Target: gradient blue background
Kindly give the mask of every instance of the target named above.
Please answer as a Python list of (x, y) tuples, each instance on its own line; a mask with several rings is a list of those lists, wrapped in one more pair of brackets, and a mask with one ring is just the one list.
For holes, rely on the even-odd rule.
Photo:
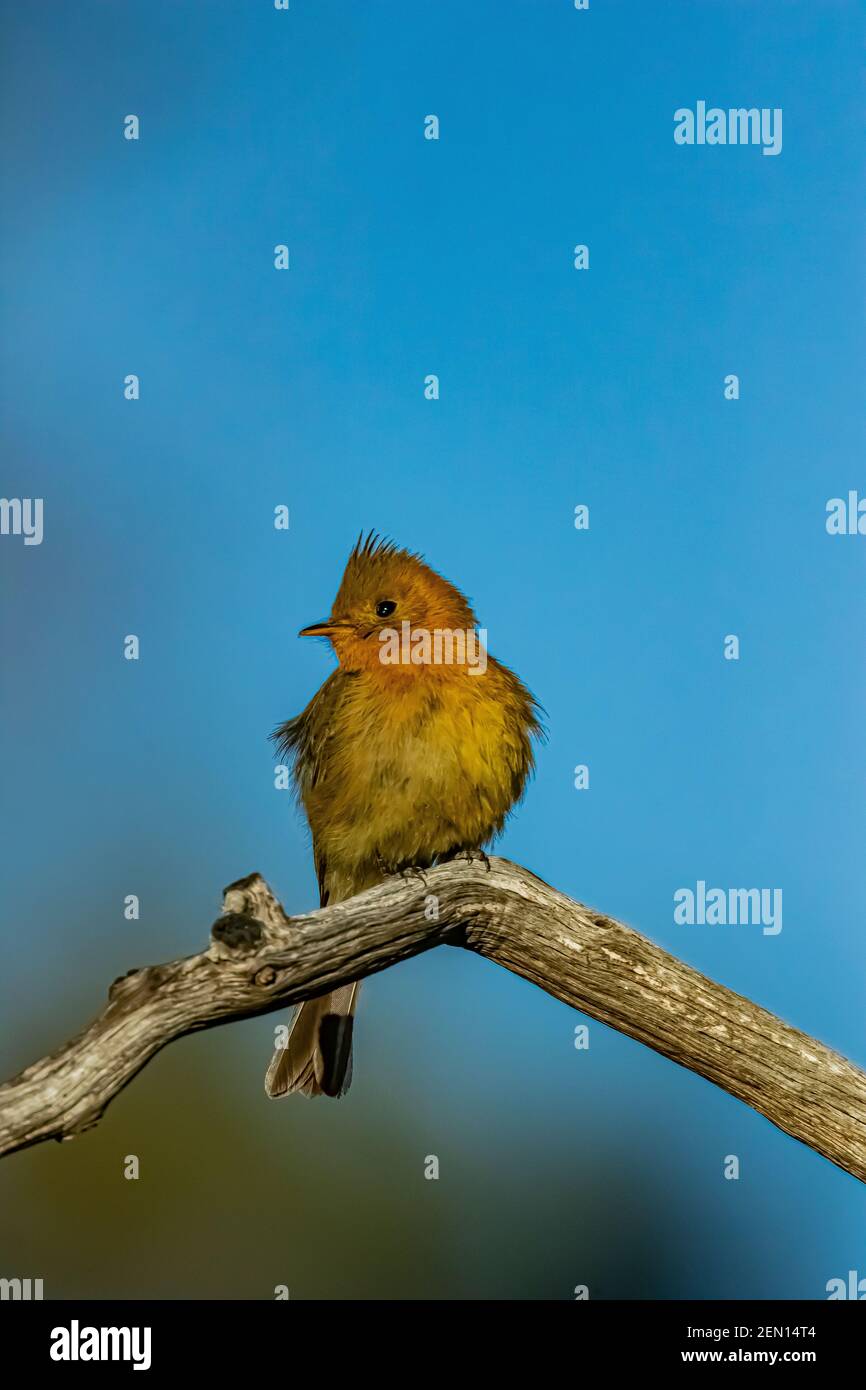
[[(0, 1071), (10, 1074), (81, 1027), (125, 968), (201, 949), (225, 882), (258, 868), (292, 910), (317, 900), (305, 830), (274, 780), (268, 731), (303, 706), (331, 667), (327, 650), (294, 634), (327, 610), (355, 534), (372, 525), (425, 555), (472, 596), (494, 653), (517, 669), (545, 705), (550, 732), (534, 783), (500, 848), (564, 890), (625, 919), (689, 962), (866, 1065), (864, 884), (864, 539), (826, 536), (825, 501), (866, 485), (863, 463), (861, 6), (842, 3), (593, 3), (583, 14), (567, 0), (365, 4), (124, 2), (3, 6), (3, 495), (45, 497), (44, 545), (2, 538), (4, 890), (0, 951)], [(274, 1017), (186, 1039), (159, 1056), (86, 1137), (17, 1154), (0, 1166), (0, 1274), (45, 1278), (46, 1296), (272, 1297), (277, 1282), (299, 1297), (567, 1297), (583, 1282), (593, 1297), (822, 1298), (828, 1278), (866, 1269), (866, 1195), (859, 1184), (708, 1083), (594, 1022), (588, 1053), (572, 1047), (577, 1015), (516, 977), (445, 948), (372, 980), (359, 1017), (354, 1089), (340, 1106), (267, 1103), (262, 1088)], [(674, 926), (672, 893), (697, 881), (784, 889), (784, 930)], [(672, 112), (697, 103), (784, 108), (783, 149), (676, 147)], [(590, 272), (572, 269), (574, 243), (590, 244)], [(740, 663), (721, 659), (727, 632), (741, 636)], [(140, 635), (141, 661), (122, 660), (124, 634)], [(123, 920), (125, 894), (141, 895), (141, 921)], [(573, 790), (574, 764), (590, 764), (591, 790)], [(273, 270), (273, 246), (290, 245), (291, 271)], [(140, 1156), (140, 1182), (122, 1180), (125, 1154)], [(141, 141), (123, 140), (123, 117), (140, 115)], [(441, 117), (439, 143), (422, 139), (426, 114)], [(128, 372), (141, 376), (141, 401), (122, 398)], [(573, 508), (590, 505), (591, 531), (574, 531)], [(423, 1180), (425, 1154), (440, 1156), (440, 1182)], [(423, 378), (440, 374), (441, 400), (424, 400)], [(740, 374), (741, 400), (722, 398), (728, 372)], [(271, 525), (278, 503), (292, 509), (288, 534)], [(739, 1182), (721, 1176), (729, 1153), (741, 1158)]]

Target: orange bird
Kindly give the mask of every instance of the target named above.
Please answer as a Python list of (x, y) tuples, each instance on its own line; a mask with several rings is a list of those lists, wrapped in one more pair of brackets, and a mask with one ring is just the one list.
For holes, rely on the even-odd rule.
[[(309, 824), (322, 906), (347, 899), (396, 872), (425, 868), (456, 856), (478, 854), (499, 833), (533, 769), (532, 737), (540, 734), (539, 707), (516, 674), (487, 654), (477, 637), (475, 615), (463, 594), (416, 555), (370, 533), (351, 553), (329, 618), (302, 629), (301, 636), (326, 636), (340, 662), (301, 714), (278, 728), (273, 736), (282, 754), (292, 760), (296, 792)], [(277, 1048), (264, 1082), (268, 1095), (341, 1096), (349, 1087), (352, 1071), (352, 1030), (360, 982), (300, 1004), (295, 1012), (285, 1046)]]

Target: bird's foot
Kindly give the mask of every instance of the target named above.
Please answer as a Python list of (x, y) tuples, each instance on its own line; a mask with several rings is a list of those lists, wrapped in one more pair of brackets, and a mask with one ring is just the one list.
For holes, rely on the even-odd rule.
[(416, 865), (402, 866), (398, 871), (399, 876), (404, 880), (411, 878), (419, 878), (426, 889), (427, 886), (427, 880), (423, 867)]
[(426, 866), (387, 863), (377, 850), (375, 858), (377, 868), (382, 875), (387, 877), (398, 876), (404, 881), (409, 878), (420, 878), (426, 889), (427, 881), (424, 870)]
[(464, 859), (469, 863), (479, 862), (484, 864), (485, 869), (489, 872), (491, 868), (489, 857), (483, 849), (479, 848), (467, 848), (459, 851), (454, 855), (454, 859)]

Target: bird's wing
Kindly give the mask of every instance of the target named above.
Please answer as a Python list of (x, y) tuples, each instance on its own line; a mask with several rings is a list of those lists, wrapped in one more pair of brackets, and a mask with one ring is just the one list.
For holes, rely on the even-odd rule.
[[(307, 798), (326, 775), (330, 742), (334, 734), (336, 709), (346, 694), (347, 683), (353, 679), (353, 675), (338, 668), (326, 680), (301, 714), (279, 726), (272, 736), (280, 753), (292, 763), (296, 794), (302, 806), (307, 810)], [(313, 830), (313, 853), (320, 894), (320, 905), (325, 906), (330, 898), (326, 883), (327, 867), (323, 852)]]

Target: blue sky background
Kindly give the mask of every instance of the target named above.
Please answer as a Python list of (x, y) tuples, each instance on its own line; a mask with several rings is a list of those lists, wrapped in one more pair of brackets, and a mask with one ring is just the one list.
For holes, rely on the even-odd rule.
[[(45, 497), (43, 546), (2, 537), (4, 908), (0, 937), (0, 1065), (9, 1074), (60, 1042), (98, 1009), (109, 981), (129, 967), (201, 949), (225, 882), (258, 868), (292, 911), (316, 903), (306, 831), (274, 781), (268, 731), (304, 705), (331, 667), (326, 649), (294, 634), (327, 610), (357, 531), (374, 526), (425, 555), (472, 596), (494, 653), (519, 671), (546, 708), (551, 739), (500, 849), (569, 893), (623, 918), (687, 961), (865, 1065), (864, 538), (826, 535), (827, 498), (863, 493), (862, 7), (845, 3), (570, 4), (568, 0), (339, 3), (88, 3), (3, 6), (2, 495)], [(588, 1053), (571, 1045), (578, 1016), (506, 971), (443, 949), (376, 978), (364, 991), (351, 1096), (338, 1106), (267, 1103), (261, 1088), (275, 1017), (184, 1040), (159, 1057), (85, 1138), (19, 1154), (0, 1168), (0, 1274), (45, 1277), (47, 1296), (267, 1296), (283, 1281), (295, 1296), (567, 1297), (583, 1282), (593, 1297), (822, 1298), (827, 1279), (866, 1268), (864, 1188), (704, 1081), (594, 1022)], [(674, 926), (673, 892), (702, 878), (713, 885), (782, 887), (784, 930)], [(783, 108), (783, 151), (675, 146), (672, 113), (697, 103)], [(141, 1156), (141, 1182), (122, 1181), (126, 1153)], [(122, 660), (124, 634), (140, 635), (141, 661)], [(724, 634), (740, 635), (741, 661), (722, 660)], [(123, 920), (125, 894), (141, 895), (141, 922)], [(425, 1154), (440, 1156), (439, 1184), (422, 1180)], [(574, 764), (590, 765), (591, 790), (573, 790)], [(572, 269), (575, 243), (590, 245), (590, 271)], [(574, 531), (575, 504), (590, 505), (590, 531)], [(128, 372), (141, 376), (141, 400), (123, 400)], [(278, 503), (292, 509), (288, 534), (271, 525)], [(274, 271), (273, 246), (285, 242), (292, 269)], [(139, 142), (122, 139), (127, 113), (141, 118)], [(423, 140), (426, 114), (440, 116), (441, 140)], [(426, 374), (440, 375), (441, 400), (424, 400)], [(741, 1159), (739, 1182), (721, 1177), (728, 1153)], [(729, 372), (740, 375), (741, 399), (722, 397)]]

